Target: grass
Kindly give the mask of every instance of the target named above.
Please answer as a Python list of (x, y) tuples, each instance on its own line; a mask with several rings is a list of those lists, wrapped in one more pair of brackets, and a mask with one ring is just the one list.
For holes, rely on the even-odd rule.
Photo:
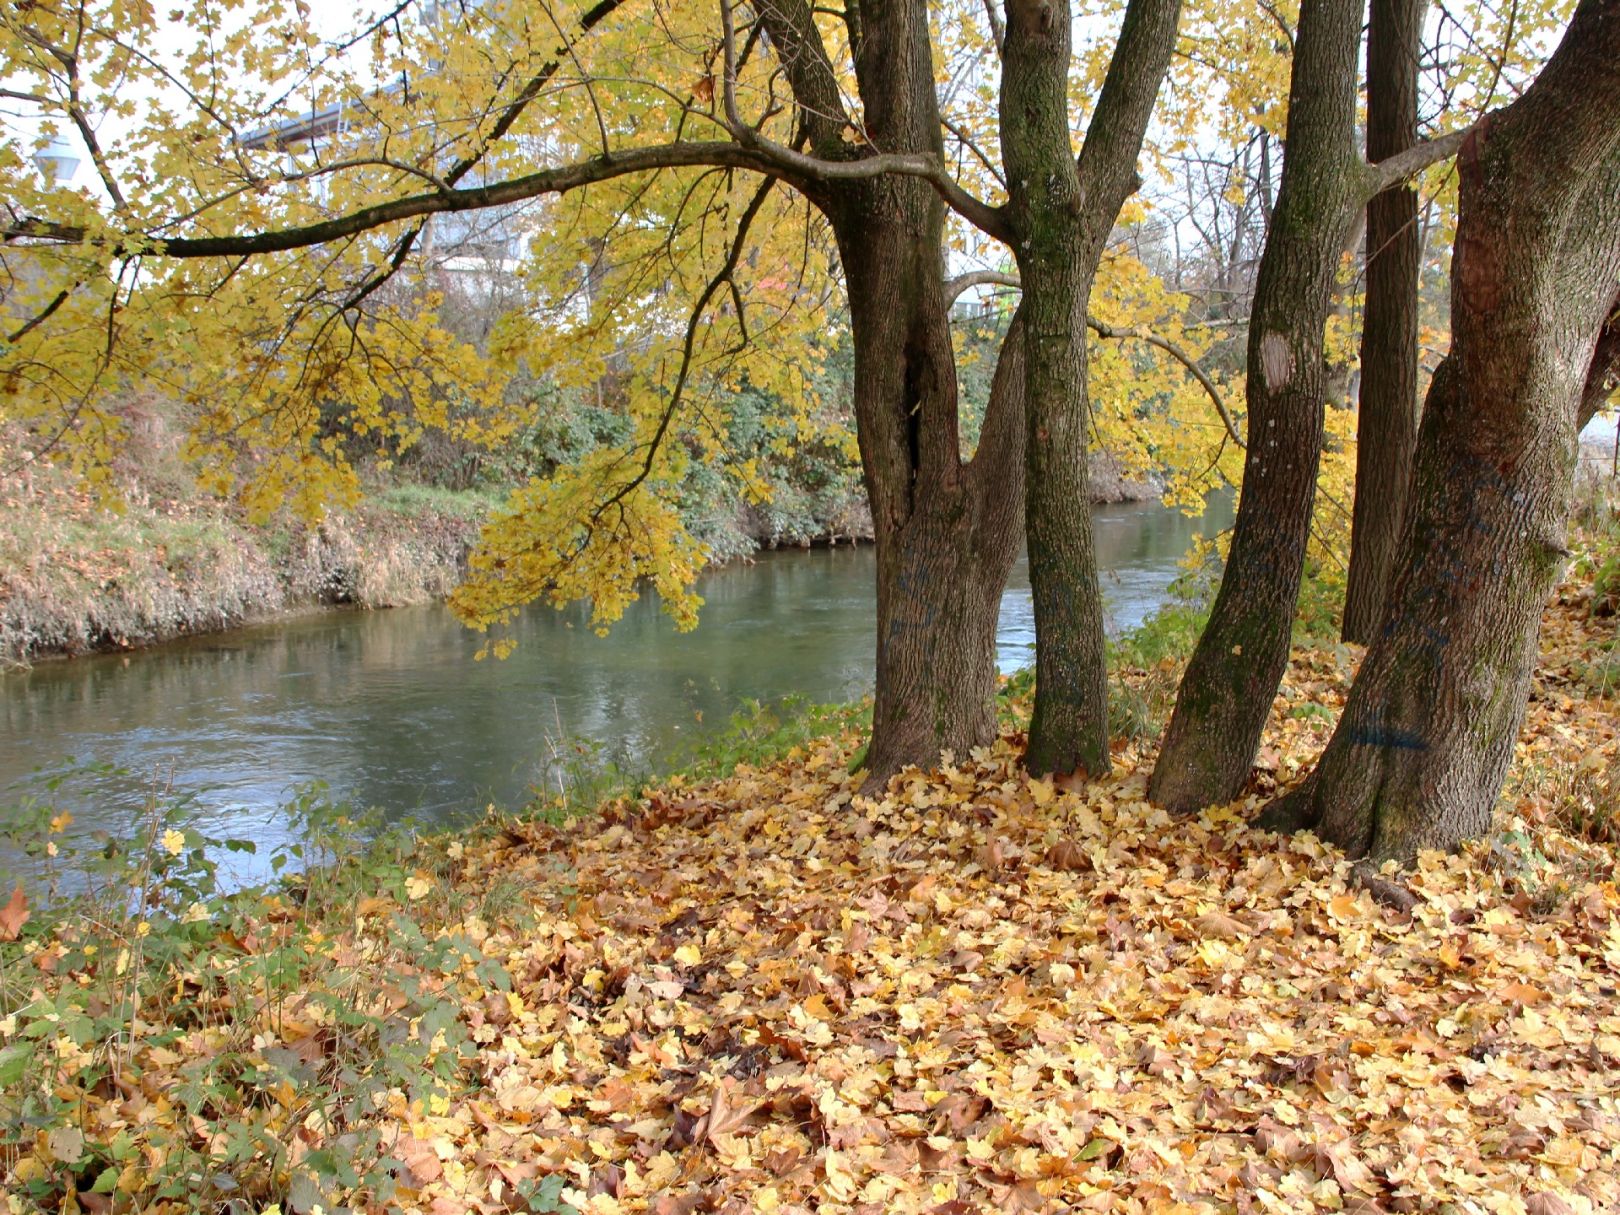
[(538, 793), (526, 812), (550, 823), (561, 824), (615, 800), (634, 800), (654, 785), (689, 784), (732, 774), (740, 765), (759, 767), (791, 756), (819, 740), (871, 726), (871, 699), (847, 704), (819, 704), (797, 695), (772, 702), (746, 699), (720, 729), (689, 740), (664, 764), (656, 767), (606, 755), (600, 742), (559, 733), (546, 737)]
[(375, 510), (418, 520), (436, 516), (470, 522), (480, 522), (505, 499), (505, 491), (487, 486), (463, 490), (456, 490), (425, 484), (408, 482), (385, 485), (368, 495), (368, 505)]

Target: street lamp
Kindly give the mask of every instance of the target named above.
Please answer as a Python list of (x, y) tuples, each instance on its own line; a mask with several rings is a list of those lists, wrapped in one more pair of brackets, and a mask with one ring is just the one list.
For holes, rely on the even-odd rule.
[(34, 154), (33, 160), (46, 180), (46, 185), (62, 185), (68, 183), (74, 176), (80, 163), (80, 158), (74, 146), (63, 136), (57, 134), (47, 146)]

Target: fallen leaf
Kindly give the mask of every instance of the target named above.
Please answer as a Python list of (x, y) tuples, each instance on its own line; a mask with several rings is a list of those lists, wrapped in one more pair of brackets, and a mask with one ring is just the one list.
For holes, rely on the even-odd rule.
[(15, 888), (9, 901), (0, 909), (0, 940), (9, 941), (17, 939), (23, 926), (31, 916), (23, 888), (19, 882)]
[(1090, 868), (1090, 861), (1084, 850), (1076, 843), (1070, 840), (1060, 840), (1049, 848), (1046, 857), (1046, 863), (1048, 867), (1061, 872), (1080, 872)]
[(63, 1126), (51, 1130), (46, 1137), (47, 1147), (53, 1159), (61, 1164), (70, 1166), (77, 1163), (83, 1155), (85, 1141), (83, 1133), (77, 1127)]
[(1567, 1201), (1550, 1191), (1539, 1191), (1528, 1196), (1525, 1203), (1527, 1215), (1573, 1215), (1573, 1209)]

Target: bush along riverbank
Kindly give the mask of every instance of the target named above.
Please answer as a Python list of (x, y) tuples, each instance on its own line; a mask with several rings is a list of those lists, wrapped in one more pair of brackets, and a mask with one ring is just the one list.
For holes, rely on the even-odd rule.
[[(484, 517), (506, 497), (500, 484), (454, 490), (407, 480), (374, 478), (357, 510), (330, 514), (316, 526), (285, 516), (265, 525), (250, 524), (234, 506), (189, 488), (189, 478), (172, 477), (155, 485), (133, 476), (120, 485), (121, 510), (108, 510), (61, 470), (35, 462), (0, 494), (0, 671), (44, 657), (133, 648), (193, 633), (220, 631), (289, 612), (331, 606), (386, 608), (441, 600), (458, 583)], [(765, 505), (703, 496), (699, 485), (686, 512), (693, 531), (719, 565), (767, 549), (870, 541), (870, 516), (851, 482), (808, 492), (786, 485)], [(1154, 483), (1125, 480), (1106, 457), (1098, 458), (1098, 501), (1150, 500), (1160, 492)]]
[(1360, 652), (1302, 640), (1273, 713), (1249, 796), (1174, 823), (1143, 800), (1161, 688), (1183, 660), (1190, 617), (1171, 614), (1118, 647), (1115, 676), (1148, 719), (1116, 740), (1112, 778), (1067, 793), (1018, 771), (1028, 681), (1006, 686), (997, 743), (861, 795), (856, 709), (734, 733), (692, 772), (633, 789), (569, 819), (562, 801), (437, 837), (377, 836), (312, 793), (288, 808), (293, 837), (273, 865), (303, 871), (265, 889), (222, 895), (214, 865), (227, 843), (204, 840), (159, 794), (132, 837), (77, 859), (56, 848), (67, 825), (45, 790), (12, 830), (45, 869), (72, 863), (90, 888), (46, 914), (20, 888), (0, 910), (0, 1184), (9, 1212), (532, 1212), (1179, 1211), (1205, 1215), (1250, 1210), (1601, 1212), (1620, 1202), (1620, 1026), (1613, 995), (1620, 982), (1620, 784), (1612, 632), (1585, 583), (1572, 583), (1548, 609), (1529, 716), (1492, 834), (1456, 856), (1426, 855), (1407, 880), (1418, 901), (1408, 916), (1382, 909), (1352, 883), (1349, 864), (1310, 837), (1277, 838), (1246, 827), (1256, 806), (1303, 771), (1331, 732)]

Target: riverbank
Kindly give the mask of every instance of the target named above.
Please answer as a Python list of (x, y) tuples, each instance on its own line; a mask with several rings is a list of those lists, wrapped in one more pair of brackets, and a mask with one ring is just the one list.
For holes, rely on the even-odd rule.
[[(433, 839), (395, 832), (368, 848), (356, 826), (312, 795), (296, 805), (304, 876), (257, 892), (218, 895), (202, 840), (153, 806), (135, 847), (102, 859), (97, 899), (49, 923), (15, 900), (1, 914), (0, 995), (0, 1182), (17, 1212), (224, 1209), (616, 1212), (1397, 1210), (1600, 1211), (1620, 1200), (1619, 1026), (1620, 870), (1612, 845), (1620, 815), (1614, 689), (1592, 682), (1613, 638), (1575, 584), (1548, 611), (1531, 712), (1494, 833), (1457, 856), (1423, 859), (1410, 920), (1380, 908), (1352, 885), (1346, 862), (1308, 837), (1281, 839), (1249, 830), (1244, 820), (1320, 750), (1341, 708), (1358, 651), (1333, 645), (1297, 649), (1266, 735), (1252, 795), (1174, 825), (1143, 802), (1148, 737), (1121, 739), (1113, 778), (1068, 794), (1022, 776), (1015, 763), (1029, 704), (1010, 687), (998, 744), (933, 774), (907, 774), (876, 800), (857, 795), (855, 719), (835, 712), (695, 778), (673, 778), (572, 821), (506, 817)], [(1130, 689), (1173, 683), (1175, 657), (1116, 672)], [(35, 845), (42, 853), (67, 827), (41, 804)]]
[(186, 635), (224, 630), (302, 610), (343, 605), (377, 609), (443, 599), (459, 578), (482, 517), (497, 501), (490, 493), (455, 493), (418, 486), (383, 487), (353, 513), (333, 514), (316, 527), (285, 519), (254, 526), (227, 504), (203, 497), (165, 497), (128, 484), (123, 511), (109, 512), (63, 474), (51, 469), (29, 470), (8, 487), (0, 505), (0, 667), (26, 664), (41, 657), (135, 648)]
[[(60, 470), (31, 465), (0, 496), (0, 671), (46, 658), (133, 649), (191, 635), (224, 631), (298, 612), (333, 607), (392, 608), (442, 600), (461, 578), (482, 519), (505, 498), (499, 486), (454, 491), (402, 480), (371, 485), (358, 510), (331, 514), (315, 527), (285, 516), (266, 525), (251, 525), (229, 504), (187, 489), (189, 480), (175, 473), (153, 484), (131, 476), (122, 484), (124, 510), (110, 513)], [(703, 521), (716, 564), (745, 558), (761, 549), (870, 542), (870, 516), (857, 500), (836, 496), (825, 501), (742, 508)], [(1125, 479), (1105, 456), (1092, 461), (1098, 503), (1156, 500), (1157, 484)]]

